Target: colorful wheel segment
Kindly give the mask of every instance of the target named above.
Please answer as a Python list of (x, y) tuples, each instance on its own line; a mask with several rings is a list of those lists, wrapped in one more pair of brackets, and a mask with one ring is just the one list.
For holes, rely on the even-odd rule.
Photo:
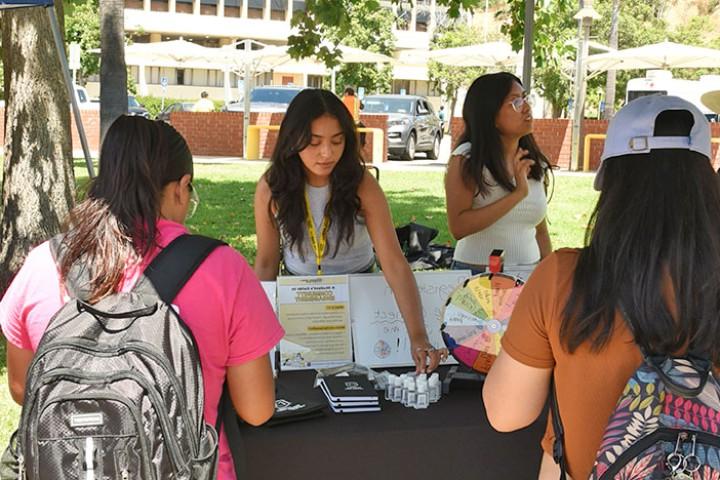
[(523, 281), (507, 274), (488, 274), (473, 276), (450, 294), (442, 314), (442, 337), (450, 352), (457, 361), (470, 368), (486, 374), (500, 350), (500, 341), (507, 328), (508, 321), (523, 287)]

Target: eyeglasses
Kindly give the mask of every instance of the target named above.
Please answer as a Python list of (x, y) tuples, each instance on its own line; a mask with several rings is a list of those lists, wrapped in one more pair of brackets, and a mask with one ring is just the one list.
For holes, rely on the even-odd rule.
[(520, 113), (525, 103), (526, 104), (531, 107), (533, 104), (532, 98), (528, 96), (526, 92), (521, 97), (517, 97), (513, 99), (513, 100), (509, 102), (512, 107), (516, 112)]
[(190, 193), (189, 206), (188, 212), (186, 216), (186, 220), (192, 218), (194, 215), (200, 202), (200, 199), (196, 187), (193, 187), (192, 183), (188, 183), (188, 189)]

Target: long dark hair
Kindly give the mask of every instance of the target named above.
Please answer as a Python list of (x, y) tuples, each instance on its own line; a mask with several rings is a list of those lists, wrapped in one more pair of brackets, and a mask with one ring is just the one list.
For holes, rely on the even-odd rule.
[(185, 140), (175, 129), (164, 122), (150, 120), (136, 116), (121, 116), (109, 127), (101, 149), (98, 176), (91, 181), (86, 198), (71, 211), (67, 223), (68, 230), (64, 238), (65, 250), (60, 262), (61, 277), (64, 282), (75, 262), (81, 261), (88, 267), (90, 294), (89, 301), (94, 302), (118, 290), (127, 265), (147, 255), (155, 245), (161, 190), (167, 184), (193, 172), (192, 156)]
[[(354, 223), (361, 206), (358, 189), (365, 173), (364, 162), (360, 153), (356, 128), (350, 113), (340, 99), (330, 91), (321, 89), (305, 89), (298, 94), (290, 104), (282, 121), (275, 150), (272, 155), (270, 166), (265, 175), (273, 199), (268, 207), (272, 218), (273, 203), (277, 210), (276, 221), (290, 247), (297, 246), (302, 259), (302, 247), (305, 237), (306, 210), (304, 198), (306, 178), (299, 152), (305, 149), (311, 142), (311, 126), (313, 121), (324, 115), (329, 115), (337, 119), (344, 135), (345, 145), (340, 159), (330, 176), (331, 199), (324, 210), (338, 234), (338, 239), (351, 243), (354, 232)], [(334, 246), (332, 256), (336, 255), (340, 242)]]
[[(496, 182), (507, 191), (515, 190), (511, 175), (507, 172), (502, 141), (495, 124), (496, 118), (514, 83), (523, 84), (518, 77), (506, 72), (499, 72), (480, 76), (475, 79), (468, 90), (463, 107), (463, 115), (465, 129), (457, 144), (471, 142), (470, 158), (463, 163), (462, 174), (467, 186), (476, 189), (476, 193), (487, 194), (489, 186), (483, 175), (483, 170), (487, 168)], [(529, 178), (544, 182), (546, 190), (549, 180), (546, 173), (550, 166), (549, 162), (538, 146), (531, 133), (520, 138), (519, 146), (529, 152), (528, 157), (536, 161), (530, 169)]]
[[(588, 340), (593, 351), (602, 350), (612, 335), (616, 310), (620, 307), (637, 343), (649, 354), (673, 354), (687, 350), (709, 355), (716, 364), (720, 358), (720, 185), (708, 159), (702, 155), (688, 150), (666, 149), (643, 154), (614, 157), (606, 160), (601, 194), (586, 231), (585, 247), (580, 253), (569, 298), (564, 308), (560, 332), (561, 342), (571, 353)], [(662, 112), (656, 119), (655, 136), (687, 136), (693, 121), (689, 111)], [(674, 296), (668, 306), (668, 294)]]

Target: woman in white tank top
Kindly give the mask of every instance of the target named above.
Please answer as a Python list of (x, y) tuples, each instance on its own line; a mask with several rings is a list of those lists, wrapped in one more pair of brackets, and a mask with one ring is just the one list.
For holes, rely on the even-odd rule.
[(509, 73), (501, 72), (481, 76), (474, 81), (468, 91), (463, 108), (465, 130), (449, 161), (445, 182), (448, 223), (451, 234), (458, 240), (454, 256), (454, 268), (470, 268), (475, 272), (484, 271), (490, 252), (495, 249), (503, 249), (505, 265), (532, 265), (551, 252), (552, 248), (545, 218), (549, 163), (536, 144), (532, 135), (532, 113), (519, 78)]
[(414, 277), (400, 248), (387, 201), (377, 181), (366, 170), (359, 150), (357, 133), (353, 119), (341, 100), (330, 91), (319, 89), (306, 89), (299, 93), (290, 104), (281, 125), (269, 169), (258, 182), (254, 202), (257, 242), (255, 271), (260, 280), (273, 280), (277, 277), (281, 254), (290, 273), (309, 275), (358, 273), (374, 265), (373, 247), (405, 322), (417, 371), (433, 370), (447, 353), (447, 349), (436, 349), (430, 344), (423, 321), (420, 300)]

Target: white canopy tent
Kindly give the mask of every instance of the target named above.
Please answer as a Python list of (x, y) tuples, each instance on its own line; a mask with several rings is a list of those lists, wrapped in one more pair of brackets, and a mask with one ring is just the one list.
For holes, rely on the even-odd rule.
[(609, 70), (647, 69), (689, 68), (713, 68), (720, 67), (720, 50), (687, 45), (664, 41), (664, 42), (588, 56), (585, 61), (588, 70), (601, 72)]
[(511, 46), (505, 42), (489, 42), (478, 44), (434, 50), (430, 51), (428, 55), (428, 59), (452, 66), (461, 67), (495, 67), (499, 68), (514, 67), (518, 65), (522, 60), (522, 56), (519, 52), (514, 52)]

